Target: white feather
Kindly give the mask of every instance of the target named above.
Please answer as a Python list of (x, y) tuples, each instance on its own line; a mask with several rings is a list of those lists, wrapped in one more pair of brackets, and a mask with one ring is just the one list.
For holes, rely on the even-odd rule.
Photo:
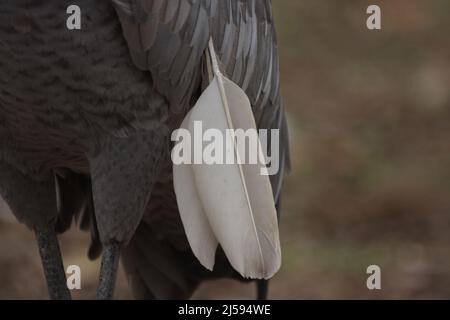
[[(195, 183), (193, 169), (191, 165), (185, 164), (173, 165), (174, 187), (181, 218), (188, 240), (194, 254), (203, 266), (210, 270), (214, 267), (215, 254), (218, 244), (202, 207), (201, 201)], [(192, 109), (185, 118), (181, 126), (182, 129), (188, 129)], [(179, 140), (178, 135), (175, 139)]]
[[(211, 268), (215, 249), (219, 241), (232, 266), (244, 277), (259, 279), (272, 277), (279, 269), (281, 262), (281, 253), (279, 239), (277, 216), (270, 183), (268, 176), (260, 175), (260, 164), (238, 164), (240, 159), (239, 151), (235, 145), (225, 151), (234, 153), (236, 162), (231, 165), (218, 164), (210, 165), (206, 164), (174, 166), (174, 181), (180, 213), (189, 242), (195, 255), (205, 267)], [(220, 73), (212, 42), (211, 41), (209, 51), (211, 58), (215, 77), (184, 121), (182, 126), (194, 132), (194, 121), (202, 121), (203, 130), (214, 129), (221, 131), (223, 135), (230, 134), (227, 129), (256, 129), (256, 125), (248, 98), (243, 90)]]

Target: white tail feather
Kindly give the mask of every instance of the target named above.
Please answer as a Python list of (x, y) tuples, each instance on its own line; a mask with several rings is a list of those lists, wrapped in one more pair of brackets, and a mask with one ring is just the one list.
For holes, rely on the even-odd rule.
[[(195, 183), (193, 169), (191, 165), (185, 164), (173, 165), (174, 185), (175, 191), (180, 214), (188, 240), (194, 254), (203, 266), (212, 271), (214, 266), (215, 254), (218, 244), (202, 207), (201, 201)], [(182, 123), (181, 128), (188, 129), (191, 112), (189, 112)]]
[[(195, 255), (204, 266), (211, 269), (214, 262), (214, 253), (219, 241), (232, 266), (244, 277), (249, 278), (266, 279), (272, 277), (280, 267), (281, 257), (276, 211), (269, 178), (260, 174), (260, 164), (241, 164), (239, 151), (234, 142), (233, 148), (225, 151), (234, 153), (235, 164), (203, 164), (174, 166), (174, 183), (180, 213), (189, 242)], [(215, 77), (184, 121), (183, 127), (194, 133), (194, 121), (201, 121), (205, 130), (212, 129), (219, 130), (224, 136), (230, 134), (230, 129), (257, 130), (249, 100), (244, 91), (220, 73), (212, 41), (209, 50)], [(229, 140), (235, 142), (234, 136)], [(260, 144), (258, 152), (262, 152)]]

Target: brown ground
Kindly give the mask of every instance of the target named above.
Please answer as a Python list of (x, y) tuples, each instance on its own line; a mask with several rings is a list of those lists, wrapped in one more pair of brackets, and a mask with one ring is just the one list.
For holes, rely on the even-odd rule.
[[(450, 2), (446, 0), (335, 1), (331, 0), (274, 0), (278, 27), (282, 66), (283, 90), (291, 129), (293, 170), (287, 180), (281, 230), (284, 254), (282, 269), (272, 282), (271, 298), (450, 298), (450, 76), (450, 15)], [(45, 298), (46, 294), (33, 235), (22, 226), (0, 221), (0, 298)], [(75, 230), (61, 238), (65, 264), (79, 264), (83, 271), (83, 289), (74, 295), (77, 299), (94, 297), (98, 264), (89, 262), (85, 257), (86, 236)], [(213, 283), (203, 286), (195, 298), (252, 298), (254, 287), (225, 281), (219, 285)], [(365, 8), (375, 2), (381, 5), (383, 12), (383, 31), (368, 31), (365, 27)], [(382, 291), (367, 291), (365, 269), (372, 263), (382, 267)], [(122, 273), (116, 290), (118, 298), (130, 298)]]

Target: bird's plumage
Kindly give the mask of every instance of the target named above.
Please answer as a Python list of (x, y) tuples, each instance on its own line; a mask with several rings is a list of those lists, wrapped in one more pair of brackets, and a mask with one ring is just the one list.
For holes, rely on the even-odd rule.
[[(59, 219), (62, 230), (66, 229), (70, 216), (83, 209), (88, 212), (84, 221), (97, 224), (99, 237), (104, 243), (113, 240), (129, 242), (123, 254), (124, 263), (138, 297), (187, 297), (202, 280), (214, 276), (237, 276), (220, 252), (214, 273), (210, 273), (199, 265), (189, 248), (178, 213), (172, 179), (169, 133), (179, 125), (202, 91), (203, 57), (210, 35), (216, 44), (224, 73), (245, 91), (250, 100), (258, 129), (281, 129), (281, 143), (282, 171), (271, 179), (275, 199), (278, 203), (284, 169), (288, 161), (287, 126), (280, 95), (278, 54), (270, 0), (82, 0), (77, 3), (82, 11), (82, 31), (65, 30), (66, 10), (71, 1), (4, 0), (0, 5), (0, 160), (4, 170), (0, 172), (0, 190), (18, 217), (32, 228), (45, 216), (47, 222)], [(33, 192), (34, 181), (50, 186), (56, 172), (58, 176), (60, 192), (60, 208), (65, 214), (51, 210), (41, 217), (21, 206), (24, 194), (14, 192), (17, 188), (3, 181), (22, 174), (30, 203), (36, 206), (53, 205), (50, 200), (54, 191), (51, 187)], [(79, 203), (68, 203), (66, 192), (76, 183), (73, 174), (91, 177), (95, 221), (84, 189), (74, 193), (80, 195)], [(172, 270), (179, 263), (191, 266), (180, 271)], [(162, 271), (165, 277), (158, 278)]]
[[(245, 150), (237, 141), (238, 130), (255, 135), (257, 143), (249, 147), (249, 152), (254, 152), (258, 159), (264, 158), (261, 144), (257, 140), (257, 130), (249, 99), (243, 90), (221, 73), (212, 38), (207, 49), (208, 66), (211, 82), (183, 121), (181, 128), (195, 135), (195, 126), (201, 123), (203, 130), (212, 130), (220, 135), (213, 138), (215, 142), (221, 145), (215, 152), (216, 156), (222, 152), (224, 159), (232, 160), (230, 164), (218, 163), (195, 163), (192, 151), (189, 164), (174, 164), (173, 174), (174, 184), (180, 215), (193, 252), (202, 264), (213, 271), (216, 250), (219, 242), (233, 268), (246, 278), (266, 279), (271, 278), (280, 267), (281, 259), (278, 224), (273, 194), (269, 179), (266, 175), (261, 174), (262, 162), (250, 163)], [(232, 141), (230, 145), (224, 146), (227, 141)], [(182, 143), (187, 138), (183, 136)], [(198, 143), (194, 138), (193, 144)], [(222, 137), (226, 138), (219, 143)]]

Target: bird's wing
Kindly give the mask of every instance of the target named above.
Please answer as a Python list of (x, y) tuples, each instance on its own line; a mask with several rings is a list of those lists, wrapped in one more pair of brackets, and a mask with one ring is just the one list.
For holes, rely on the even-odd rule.
[[(169, 101), (171, 112), (184, 115), (196, 102), (202, 89), (203, 57), (211, 36), (225, 74), (245, 91), (250, 100), (258, 129), (280, 129), (280, 169), (278, 173), (270, 177), (275, 200), (279, 208), (280, 193), (284, 172), (289, 166), (289, 146), (286, 119), (281, 100), (277, 41), (273, 21), (271, 0), (110, 0), (116, 9), (128, 47), (134, 63), (139, 69), (151, 72), (154, 87)], [(136, 259), (128, 256), (128, 264), (139, 264)], [(149, 284), (141, 284), (151, 291)]]
[(209, 1), (185, 0), (111, 0), (116, 8), (131, 55), (136, 66), (143, 70), (149, 70), (152, 75), (156, 88), (167, 97), (173, 110), (180, 111), (190, 105), (190, 100), (200, 81), (199, 65), (209, 37), (209, 18), (212, 10)]
[(271, 0), (111, 0), (117, 11), (131, 55), (136, 66), (151, 73), (156, 89), (168, 99), (172, 112), (185, 112), (191, 107), (198, 97), (202, 79), (202, 59), (210, 37), (212, 37), (222, 63), (225, 74), (245, 91), (250, 100), (258, 128), (263, 129), (280, 129), (280, 172), (270, 177), (276, 201), (278, 201), (284, 169), (289, 165), (289, 152), (287, 127), (280, 94), (278, 51), (273, 21)]

